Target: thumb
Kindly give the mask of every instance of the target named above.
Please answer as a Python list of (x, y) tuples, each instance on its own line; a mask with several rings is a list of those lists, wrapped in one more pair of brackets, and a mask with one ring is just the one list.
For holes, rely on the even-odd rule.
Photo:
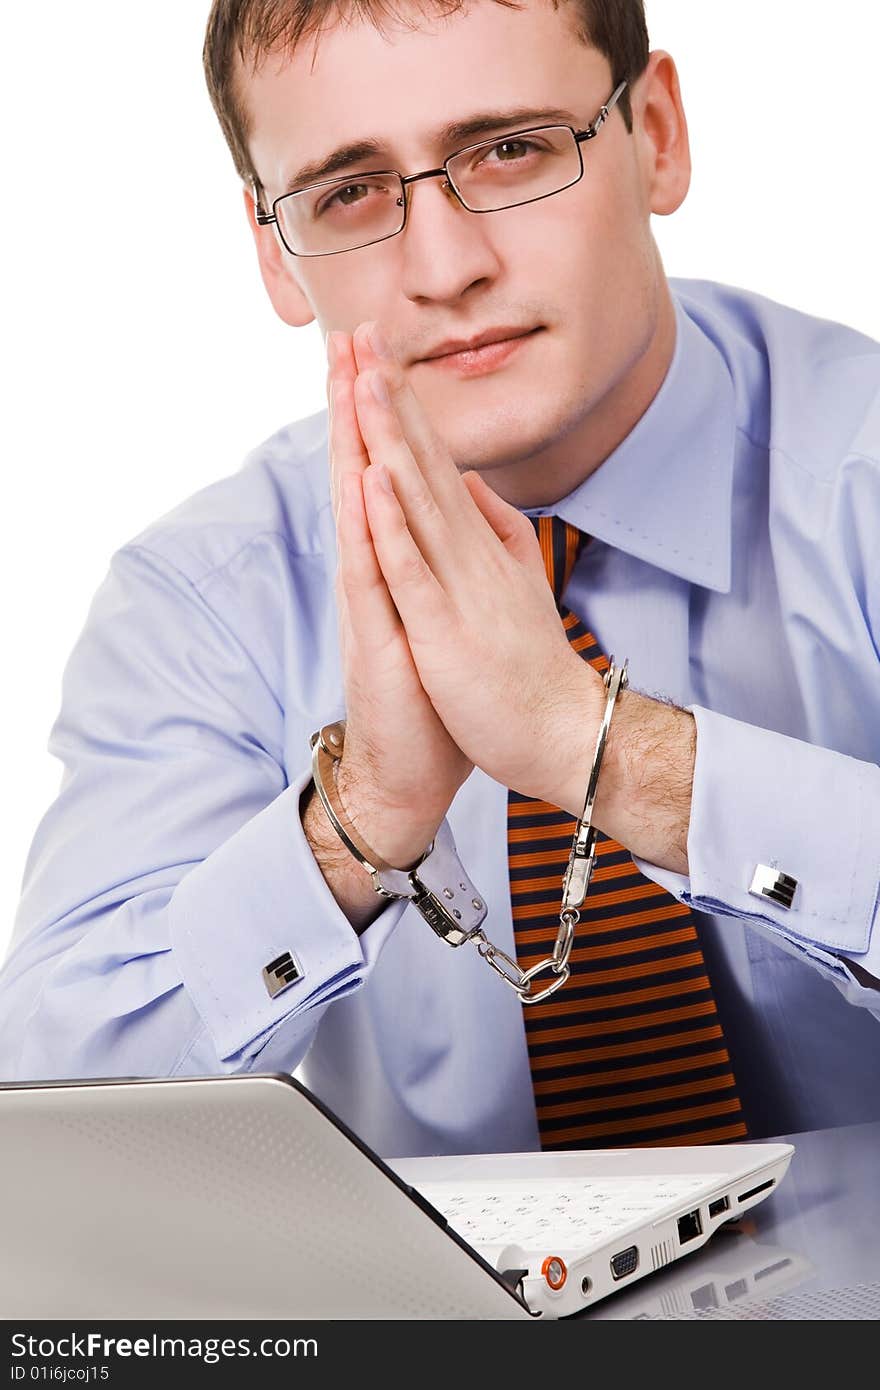
[(477, 471), (469, 470), (460, 476), (481, 513), (510, 554), (546, 584), (546, 571), (535, 529), (530, 519), (504, 500), (488, 485)]

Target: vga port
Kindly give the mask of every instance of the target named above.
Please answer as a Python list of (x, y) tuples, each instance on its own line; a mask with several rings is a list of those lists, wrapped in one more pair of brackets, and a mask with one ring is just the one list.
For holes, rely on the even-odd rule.
[(618, 1280), (627, 1276), (634, 1272), (638, 1265), (638, 1247), (634, 1245), (612, 1256), (610, 1266), (613, 1279)]

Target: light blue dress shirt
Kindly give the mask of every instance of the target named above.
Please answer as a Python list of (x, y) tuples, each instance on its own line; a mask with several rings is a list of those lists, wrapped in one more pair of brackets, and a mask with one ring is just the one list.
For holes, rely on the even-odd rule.
[[(468, 945), (450, 950), (405, 901), (392, 901), (359, 937), (334, 901), (304, 836), (297, 805), (310, 776), (309, 734), (345, 713), (334, 594), (335, 532), (329, 493), (325, 412), (278, 430), (231, 476), (203, 489), (115, 553), (64, 672), (62, 702), (48, 748), (64, 765), (60, 792), (34, 833), (10, 954), (0, 977), (0, 1075), (7, 1080), (293, 1070), (381, 1155), (537, 1149), (539, 1144), (520, 1001)], [(692, 709), (698, 728), (688, 879), (639, 861), (641, 870), (698, 909), (701, 935), (753, 1137), (880, 1118), (880, 992), (858, 982), (845, 959), (880, 978), (880, 933), (873, 931), (880, 873), (880, 343), (748, 292), (706, 281), (671, 280), (678, 331), (670, 370), (651, 406), (603, 466), (551, 510), (595, 538), (582, 552), (564, 596), (609, 653), (629, 658), (632, 687)], [(463, 861), (489, 905), (486, 934), (514, 954), (507, 863), (506, 789), (476, 768), (447, 816)], [(799, 882), (791, 910), (748, 893), (756, 864), (776, 865)], [(261, 970), (289, 949), (302, 965), (303, 979), (272, 999)]]

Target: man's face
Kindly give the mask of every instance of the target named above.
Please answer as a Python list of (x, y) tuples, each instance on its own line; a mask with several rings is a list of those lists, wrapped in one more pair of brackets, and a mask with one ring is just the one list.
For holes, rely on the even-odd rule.
[[(314, 258), (293, 257), (277, 243), (275, 228), (256, 229), (264, 279), (284, 320), (351, 332), (364, 320), (379, 321), (433, 425), (445, 440), (459, 466), (501, 471), (489, 481), (516, 501), (515, 466), (542, 460), (549, 480), (563, 456), (596, 452), (607, 454), (631, 428), (661, 382), (672, 344), (664, 343), (665, 362), (645, 401), (636, 402), (635, 378), (661, 346), (658, 340), (665, 281), (649, 223), (653, 193), (650, 137), (629, 134), (617, 107), (596, 138), (583, 143), (584, 177), (554, 197), (486, 214), (469, 213), (433, 178), (409, 186), (407, 225), (400, 235), (351, 252)], [(378, 140), (382, 151), (337, 172), (346, 175), (386, 167), (408, 174), (439, 166), (457, 148), (488, 136), (482, 134), (445, 148), (433, 135), (445, 124), (491, 110), (558, 108), (570, 114), (557, 120), (584, 130), (612, 94), (608, 60), (576, 39), (572, 6), (531, 0), (520, 10), (481, 0), (447, 18), (411, 16), (419, 28), (396, 26), (383, 35), (368, 21), (338, 23), (289, 57), (269, 57), (257, 74), (241, 78), (252, 123), (250, 151), (269, 203), (283, 192), (295, 170), (364, 137)], [(447, 340), (467, 340), (501, 327), (528, 336), (495, 363), (476, 371), (458, 359), (425, 359)], [(509, 124), (506, 132), (554, 121), (541, 117)]]

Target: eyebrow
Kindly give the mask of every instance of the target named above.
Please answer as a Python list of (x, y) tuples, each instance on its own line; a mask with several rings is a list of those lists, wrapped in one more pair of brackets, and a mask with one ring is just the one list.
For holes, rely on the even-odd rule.
[[(574, 126), (577, 120), (569, 110), (552, 107), (517, 107), (505, 111), (491, 110), (478, 113), (467, 119), (450, 122), (434, 131), (433, 145), (445, 148), (464, 145), (473, 137), (493, 133), (512, 126), (523, 128), (543, 121), (556, 121)], [(301, 166), (287, 181), (283, 192), (289, 193), (319, 181), (373, 157), (384, 157), (387, 147), (377, 140), (368, 138), (338, 147), (326, 156)]]

